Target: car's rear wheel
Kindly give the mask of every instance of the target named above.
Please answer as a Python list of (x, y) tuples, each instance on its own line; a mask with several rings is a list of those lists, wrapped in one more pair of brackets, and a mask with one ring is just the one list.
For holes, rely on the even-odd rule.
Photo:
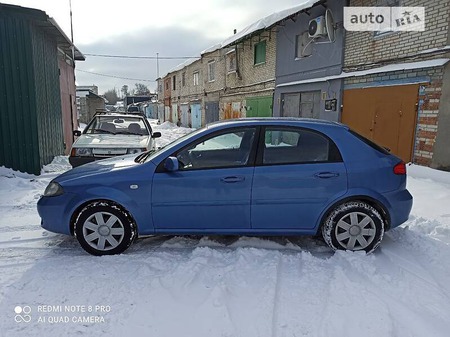
[(332, 249), (337, 250), (364, 251), (369, 253), (375, 250), (381, 242), (384, 234), (385, 222), (379, 212), (373, 206), (361, 201), (352, 201), (337, 206), (327, 217), (322, 227), (322, 234), (325, 241)]
[(74, 232), (77, 239), (84, 250), (93, 255), (110, 255), (119, 254), (126, 250), (132, 243), (136, 235), (136, 228), (129, 214), (116, 205), (112, 203), (104, 201), (99, 201), (86, 205), (80, 212), (75, 222)]

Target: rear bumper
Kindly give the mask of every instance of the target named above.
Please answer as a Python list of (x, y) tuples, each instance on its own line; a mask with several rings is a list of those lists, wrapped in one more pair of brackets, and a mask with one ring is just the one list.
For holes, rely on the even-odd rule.
[(390, 207), (389, 211), (391, 220), (390, 224), (390, 228), (395, 228), (407, 221), (409, 217), (412, 208), (413, 202), (413, 197), (406, 188), (404, 190), (388, 193), (384, 195), (390, 203)]

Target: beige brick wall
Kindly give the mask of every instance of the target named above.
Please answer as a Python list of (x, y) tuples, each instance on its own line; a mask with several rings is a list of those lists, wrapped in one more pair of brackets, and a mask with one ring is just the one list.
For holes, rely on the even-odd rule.
[[(220, 49), (204, 54), (196, 61), (187, 65), (181, 69), (167, 74), (164, 79), (171, 78), (171, 103), (180, 104), (195, 101), (200, 101), (202, 105), (202, 121), (205, 121), (205, 102), (212, 101), (219, 101), (219, 115), (222, 120), (225, 116), (225, 109), (235, 102), (239, 102), (241, 106), (239, 117), (245, 117), (245, 107), (247, 97), (272, 95), (275, 84), (276, 40), (276, 29), (274, 28), (270, 31), (266, 31), (234, 46)], [(266, 61), (261, 64), (254, 65), (254, 46), (261, 41), (266, 41)], [(227, 52), (235, 48), (237, 52), (237, 72), (227, 72)], [(215, 61), (215, 79), (210, 82), (208, 76), (208, 65), (211, 61)], [(199, 72), (199, 84), (194, 86), (194, 72)], [(172, 82), (175, 75), (176, 85), (174, 91)], [(183, 72), (186, 80), (183, 86)]]
[[(397, 32), (375, 37), (373, 32), (346, 32), (345, 45), (345, 67), (357, 66), (357, 65), (405, 57), (414, 56), (417, 52), (429, 49), (447, 46), (450, 10), (450, 0), (437, 0), (433, 1), (417, 0), (402, 0), (400, 6), (425, 6), (426, 28), (424, 32)], [(377, 6), (377, 0), (350, 0), (350, 6)]]

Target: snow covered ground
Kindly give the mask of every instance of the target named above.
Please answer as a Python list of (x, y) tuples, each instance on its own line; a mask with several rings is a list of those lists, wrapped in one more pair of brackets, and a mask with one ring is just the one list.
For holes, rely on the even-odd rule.
[[(84, 252), (73, 238), (46, 232), (40, 228), (36, 205), (38, 198), (52, 178), (70, 168), (66, 157), (58, 157), (37, 177), (0, 167), (0, 336), (181, 336), (185, 337), (240, 336), (246, 337), (267, 336), (384, 336), (450, 336), (450, 174), (418, 166), (409, 166), (408, 187), (415, 199), (411, 217), (406, 224), (387, 233), (380, 248), (373, 255), (345, 252), (333, 253), (322, 241), (307, 237), (296, 238), (202, 237), (179, 237), (167, 236), (141, 239), (121, 256), (93, 257)], [(153, 128), (164, 135), (158, 141), (159, 147), (191, 130), (164, 123)]]

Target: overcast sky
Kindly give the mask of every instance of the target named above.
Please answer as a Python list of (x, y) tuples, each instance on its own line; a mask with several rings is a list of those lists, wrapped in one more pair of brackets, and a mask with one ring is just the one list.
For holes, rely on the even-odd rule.
[[(117, 1), (105, 0), (72, 0), (74, 43), (83, 54), (95, 54), (141, 56), (166, 57), (199, 56), (201, 51), (223, 40), (233, 34), (233, 29), (241, 30), (248, 25), (268, 15), (299, 4), (303, 0), (174, 0), (170, 1), (136, 0)], [(119, 90), (126, 83), (130, 89), (138, 82), (147, 84), (151, 91), (156, 90), (157, 66), (156, 60), (146, 59), (127, 59), (98, 57), (86, 55), (86, 61), (76, 63), (76, 80), (78, 85), (98, 85), (100, 95), (109, 89), (115, 88)], [(53, 18), (70, 38), (70, 19), (69, 0), (0, 0), (0, 2), (44, 10), (49, 16)], [(172, 68), (184, 60), (159, 60), (159, 75), (163, 76)], [(115, 76), (129, 79), (114, 78), (87, 73), (86, 72)]]

